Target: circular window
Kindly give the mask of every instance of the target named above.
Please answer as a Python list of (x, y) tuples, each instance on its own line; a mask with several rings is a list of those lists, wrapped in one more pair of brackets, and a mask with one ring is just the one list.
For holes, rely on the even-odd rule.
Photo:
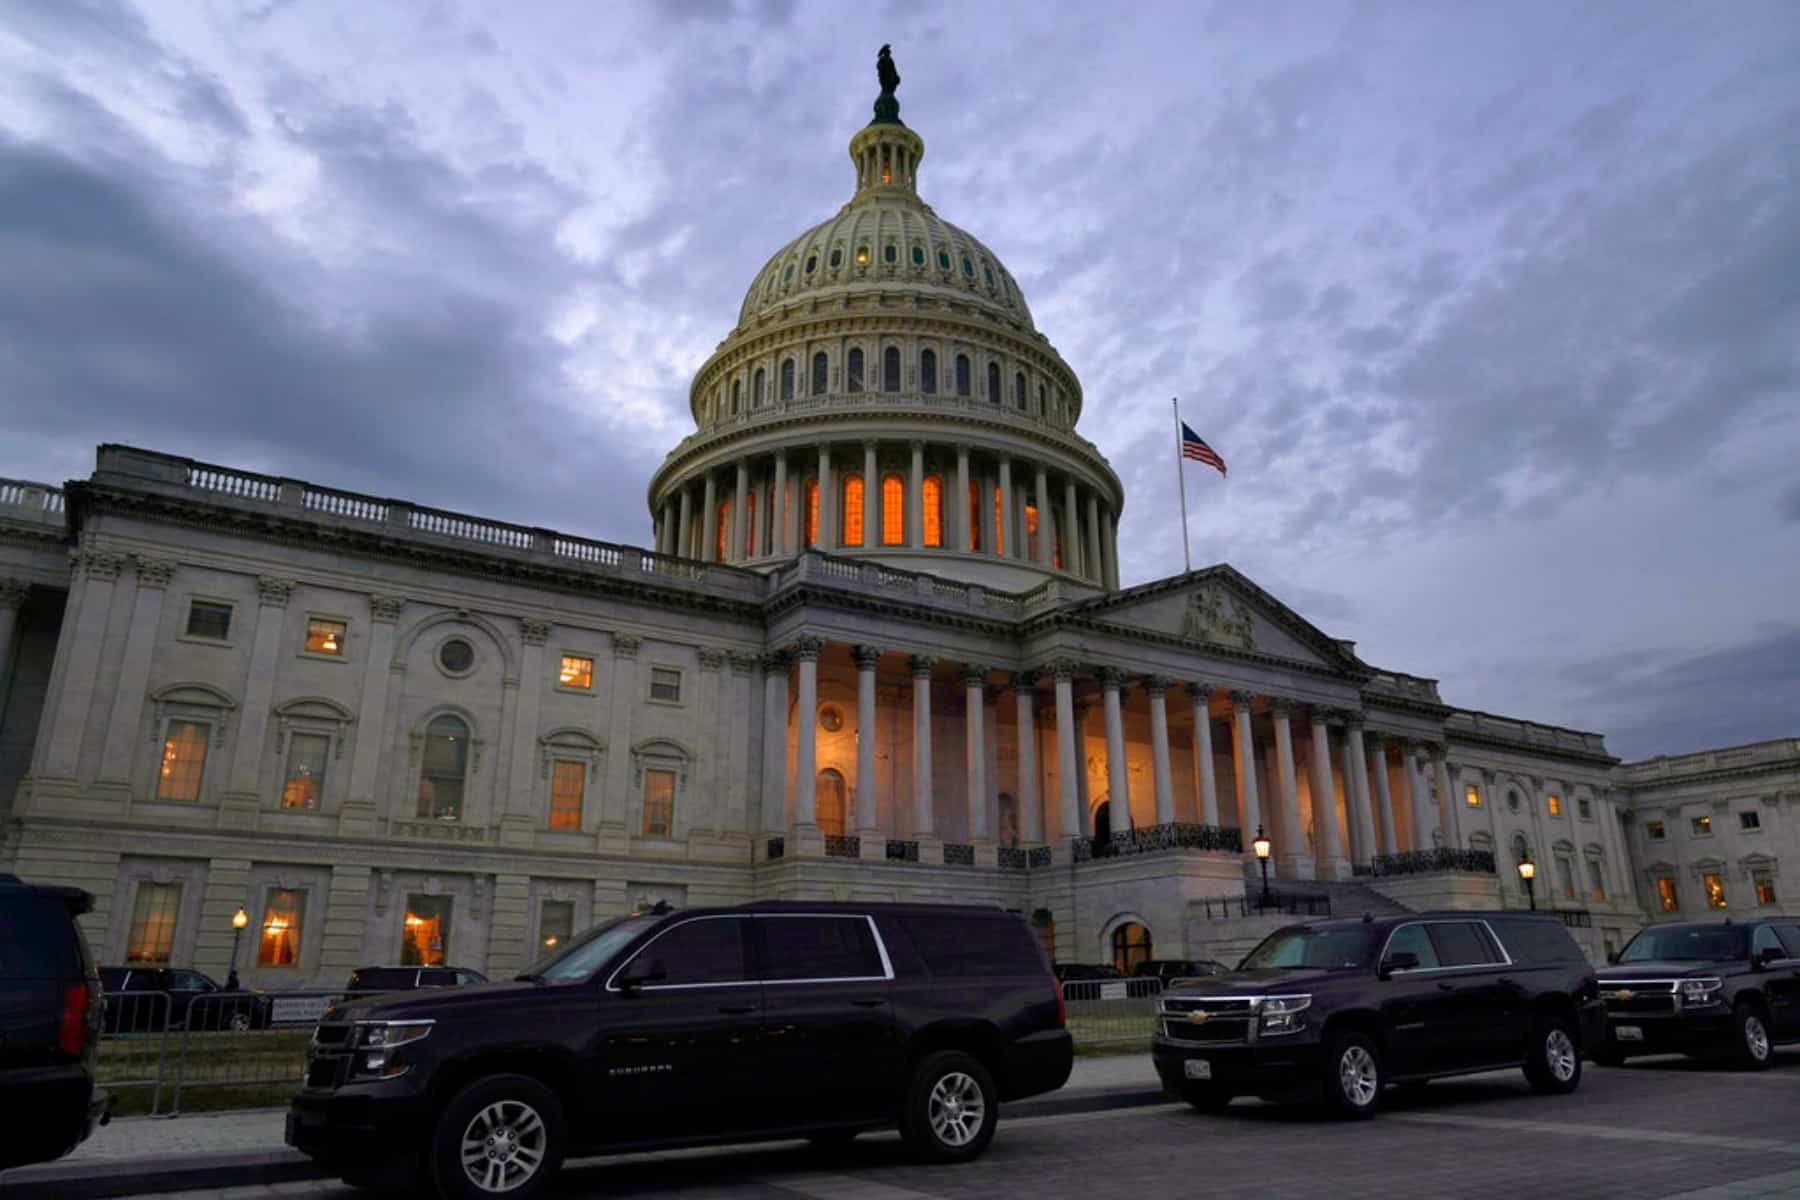
[(817, 263), (817, 255), (810, 255), (806, 261), (805, 266), (805, 273), (810, 274), (815, 270)]
[(941, 270), (948, 271), (951, 269), (951, 259), (947, 252), (941, 250), (938, 254), (938, 263)]
[(844, 725), (844, 716), (842, 711), (838, 706), (831, 704), (820, 707), (818, 716), (819, 724), (825, 731), (834, 733), (840, 731)]
[(892, 244), (888, 244), (884, 249), (884, 261), (890, 264), (896, 263), (897, 259), (897, 248)]
[(912, 262), (916, 266), (923, 266), (926, 260), (924, 248), (917, 246), (913, 246), (911, 253)]
[(448, 673), (455, 675), (466, 674), (472, 669), (475, 659), (474, 649), (469, 642), (461, 638), (451, 638), (439, 645), (437, 657), (439, 665)]
[(833, 249), (830, 256), (829, 262), (830, 268), (836, 268), (841, 265), (842, 257), (842, 253), (841, 249)]

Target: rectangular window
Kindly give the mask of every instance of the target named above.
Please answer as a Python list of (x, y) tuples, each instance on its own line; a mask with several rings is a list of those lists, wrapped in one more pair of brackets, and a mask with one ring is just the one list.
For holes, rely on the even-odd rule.
[(991, 917), (967, 915), (951, 916), (905, 916), (896, 918), (933, 975), (942, 978), (1042, 975), (1043, 965), (1033, 941), (1018, 920), (997, 914)]
[(1558, 895), (1569, 900), (1575, 898), (1575, 884), (1572, 863), (1567, 855), (1555, 855), (1555, 864), (1557, 875)]
[(452, 898), (409, 894), (404, 917), (401, 966), (440, 966), (444, 964), (449, 940)]
[(1036, 505), (1027, 503), (1025, 507), (1025, 548), (1027, 557), (1035, 562), (1039, 553), (1038, 544), (1039, 515)]
[(1580, 797), (1577, 802), (1579, 816), (1585, 820), (1591, 820), (1593, 815), (1591, 799), (1587, 797)]
[(1709, 906), (1716, 908), (1723, 909), (1728, 907), (1721, 875), (1717, 873), (1709, 872), (1703, 876), (1703, 884)]
[(263, 966), (297, 966), (299, 962), (300, 943), (305, 901), (305, 891), (272, 888), (268, 891), (263, 918), (257, 963)]
[(592, 690), (594, 660), (589, 657), (569, 655), (562, 655), (558, 680), (559, 686), (583, 690)]
[(1712, 831), (1710, 815), (1691, 818), (1692, 833), (1696, 836), (1708, 836)]
[(1646, 822), (1645, 830), (1648, 840), (1663, 840), (1666, 836), (1666, 829), (1664, 823), (1660, 821)]
[(997, 486), (994, 490), (995, 554), (1003, 556), (1005, 552), (1005, 537), (1006, 523), (1001, 491)]
[(653, 667), (650, 676), (650, 699), (668, 702), (679, 702), (681, 690), (681, 673), (678, 669)]
[(688, 986), (746, 981), (751, 978), (744, 949), (744, 927), (742, 918), (727, 917), (692, 920), (673, 927), (653, 940), (636, 960), (639, 966), (655, 961), (662, 964), (666, 978), (651, 986)]
[(643, 832), (645, 836), (667, 837), (671, 835), (676, 776), (673, 771), (651, 768), (644, 771), (643, 820)]
[(1550, 816), (1560, 816), (1562, 813), (1562, 805), (1559, 797), (1555, 794), (1549, 794), (1547, 798), (1548, 811)]
[(868, 920), (858, 917), (769, 917), (756, 921), (765, 943), (765, 980), (774, 981), (880, 978), (885, 974)]
[(1606, 895), (1601, 860), (1591, 857), (1587, 862), (1590, 885), (1590, 897), (1596, 901), (1605, 901)]
[(1673, 912), (1679, 910), (1679, 903), (1675, 880), (1671, 877), (1663, 876), (1655, 880), (1662, 912)]
[(541, 952), (548, 953), (567, 943), (573, 934), (574, 906), (572, 901), (547, 900), (542, 902), (540, 913), (539, 940)]
[(1753, 871), (1752, 876), (1758, 906), (1771, 906), (1778, 903), (1773, 870), (1759, 868)]
[(324, 618), (308, 617), (304, 646), (305, 652), (333, 656), (343, 656), (347, 635), (347, 623)]
[(185, 636), (209, 640), (224, 641), (228, 639), (233, 610), (230, 604), (195, 600), (190, 602)]
[(1465, 802), (1468, 808), (1479, 808), (1483, 805), (1480, 793), (1478, 789), (1475, 785), (1468, 785), (1465, 790)]
[(1753, 811), (1744, 811), (1739, 813), (1741, 829), (1747, 831), (1760, 829), (1760, 814)]
[(587, 764), (581, 761), (558, 759), (553, 763), (549, 828), (578, 831), (582, 828), (582, 812)]
[(210, 730), (208, 725), (192, 721), (170, 720), (166, 730), (157, 793), (157, 799), (195, 803), (199, 798)]
[(126, 952), (126, 962), (136, 964), (167, 964), (172, 954), (181, 889), (181, 884), (143, 882), (137, 886)]
[(318, 809), (321, 804), (331, 739), (323, 734), (295, 734), (291, 735), (281, 805), (285, 809)]

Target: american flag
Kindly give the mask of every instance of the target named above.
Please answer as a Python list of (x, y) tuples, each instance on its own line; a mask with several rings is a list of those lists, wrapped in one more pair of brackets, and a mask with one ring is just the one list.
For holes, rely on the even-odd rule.
[(1192, 459), (1214, 467), (1223, 477), (1228, 473), (1224, 460), (1196, 433), (1185, 422), (1180, 424), (1181, 436), (1181, 453), (1183, 458)]

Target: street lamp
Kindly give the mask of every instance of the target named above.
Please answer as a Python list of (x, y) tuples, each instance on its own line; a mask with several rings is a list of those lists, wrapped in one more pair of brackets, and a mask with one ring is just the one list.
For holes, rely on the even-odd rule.
[(236, 963), (239, 942), (242, 931), (250, 921), (244, 908), (239, 907), (232, 918), (234, 933), (230, 968), (226, 985), (227, 990), (238, 990), (239, 984)]
[(1535, 894), (1534, 890), (1535, 864), (1528, 859), (1521, 859), (1517, 865), (1517, 870), (1526, 888), (1531, 909), (1535, 911)]
[(1259, 824), (1257, 834), (1252, 843), (1254, 854), (1260, 864), (1262, 877), (1262, 907), (1266, 909), (1271, 901), (1268, 879), (1269, 862), (1273, 845), (1265, 834), (1262, 826)]

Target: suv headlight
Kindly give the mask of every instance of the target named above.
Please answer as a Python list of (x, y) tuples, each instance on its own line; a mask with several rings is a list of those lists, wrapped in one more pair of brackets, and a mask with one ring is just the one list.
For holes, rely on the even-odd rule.
[(1261, 1020), (1260, 1031), (1263, 1036), (1276, 1036), (1300, 1031), (1304, 1026), (1304, 1013), (1313, 1000), (1310, 994), (1270, 996), (1265, 998), (1260, 1007)]
[(410, 1066), (392, 1062), (392, 1050), (428, 1037), (434, 1024), (433, 1019), (415, 1020), (357, 1022), (353, 1028), (351, 1044), (353, 1050), (351, 1068), (352, 1078), (394, 1078), (406, 1073)]
[(1683, 1007), (1704, 1007), (1720, 1002), (1723, 982), (1720, 978), (1711, 977), (1682, 980), (1680, 991)]

